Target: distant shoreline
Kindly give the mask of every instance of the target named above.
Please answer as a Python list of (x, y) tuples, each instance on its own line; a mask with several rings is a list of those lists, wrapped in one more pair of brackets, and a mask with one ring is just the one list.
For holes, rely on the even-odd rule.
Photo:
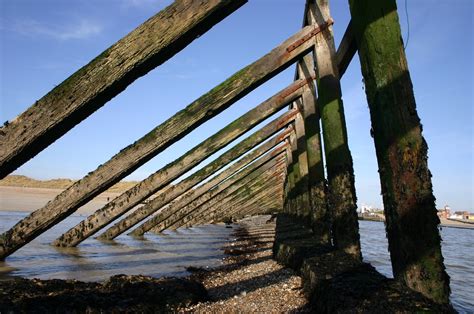
[[(32, 212), (44, 206), (49, 201), (55, 198), (64, 189), (38, 188), (30, 187), (0, 186), (0, 211), (9, 211)], [(111, 200), (121, 194), (117, 192), (104, 192), (96, 197), (88, 203), (77, 210), (76, 213), (81, 214), (90, 214), (101, 208)]]
[[(38, 188), (47, 189), (62, 190), (66, 189), (76, 182), (75, 180), (64, 178), (55, 179), (47, 180), (38, 180), (21, 175), (9, 175), (0, 181), (0, 187), (7, 187), (30, 188)], [(125, 191), (129, 189), (138, 183), (137, 181), (120, 181), (107, 190), (106, 192), (115, 193), (120, 193)]]
[[(439, 227), (443, 228), (445, 227), (449, 228), (470, 229), (474, 229), (474, 224), (451, 220), (440, 218), (441, 223), (440, 223)], [(378, 217), (377, 218), (365, 217), (359, 217), (358, 219), (362, 221), (380, 222), (382, 223), (385, 221)]]

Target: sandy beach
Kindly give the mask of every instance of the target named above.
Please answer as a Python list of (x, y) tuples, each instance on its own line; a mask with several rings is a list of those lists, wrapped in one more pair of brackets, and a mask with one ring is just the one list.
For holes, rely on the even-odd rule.
[[(22, 187), (0, 186), (0, 211), (20, 211), (31, 212), (44, 206), (49, 201), (55, 198), (63, 190), (59, 189), (36, 188)], [(84, 215), (87, 215), (92, 213), (106, 204), (107, 200), (111, 200), (120, 194), (118, 193), (106, 192), (101, 194), (79, 209), (76, 213)]]

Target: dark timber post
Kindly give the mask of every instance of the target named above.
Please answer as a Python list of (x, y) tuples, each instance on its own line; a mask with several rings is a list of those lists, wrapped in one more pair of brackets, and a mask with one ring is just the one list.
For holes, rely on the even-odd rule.
[[(361, 258), (360, 244), (359, 240), (356, 199), (352, 159), (348, 144), (341, 92), (332, 27), (328, 27), (320, 38), (315, 38), (316, 42), (315, 52), (318, 95), (318, 104), (320, 108), (328, 176), (329, 200), (329, 207), (332, 218), (333, 241), (336, 247), (343, 250), (357, 258)], [(311, 0), (309, 9), (313, 15), (318, 26), (330, 19), (329, 5), (327, 0)]]
[(437, 226), (439, 222), (436, 211), (431, 181), (431, 176), (427, 163), (427, 145), (422, 135), (421, 123), (417, 113), (415, 100), (402, 40), (395, 0), (350, 0), (352, 23), (359, 50), (359, 54), (369, 107), (379, 168), (386, 221), (386, 227), (394, 277), (404, 282), (411, 288), (440, 303), (449, 303), (449, 277), (445, 270), (440, 244), (440, 236)]
[(306, 27), (288, 39), (263, 57), (241, 70), (213, 89), (193, 102), (131, 145), (122, 150), (108, 161), (71, 186), (41, 208), (23, 219), (9, 230), (0, 236), (0, 260), (5, 258), (47, 230), (67, 217), (83, 205), (128, 175), (178, 140), (182, 138), (197, 127), (215, 116), (249, 93), (254, 89), (290, 66), (296, 59), (305, 54), (311, 49), (314, 36), (321, 36), (321, 31), (328, 27), (328, 24), (321, 24), (320, 30), (313, 27)]
[[(327, 191), (323, 162), (320, 123), (320, 115), (317, 103), (316, 91), (316, 87), (313, 80), (306, 85), (301, 98), (303, 107), (302, 110), (304, 118), (307, 160), (308, 166), (308, 178), (307, 182), (310, 205), (309, 209), (312, 227), (315, 235), (322, 244), (330, 243), (330, 230), (329, 213), (327, 207), (326, 189)], [(300, 60), (297, 67), (296, 79), (315, 77), (315, 64), (314, 51), (311, 51)], [(316, 24), (314, 12), (309, 1), (306, 5), (303, 21), (303, 26), (312, 25)]]
[(170, 58), (206, 31), (244, 4), (246, 0), (177, 0), (120, 40), (43, 97), (27, 110), (0, 130), (0, 179), (13, 171), (60, 137), (122, 91), (135, 80)]

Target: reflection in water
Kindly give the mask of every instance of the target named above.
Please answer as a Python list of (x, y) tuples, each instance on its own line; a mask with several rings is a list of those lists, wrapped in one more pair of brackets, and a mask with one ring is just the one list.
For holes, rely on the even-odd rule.
[[(148, 234), (143, 238), (135, 238), (124, 235), (112, 241), (101, 242), (92, 238), (85, 241), (75, 248), (56, 248), (49, 244), (66, 230), (80, 222), (85, 217), (71, 216), (64, 221), (9, 257), (4, 262), (0, 262), (0, 277), (16, 276), (46, 279), (54, 278), (67, 279), (76, 279), (84, 281), (100, 281), (117, 274), (140, 274), (157, 277), (187, 275), (185, 268), (189, 266), (202, 267), (219, 265), (224, 255), (220, 249), (230, 238), (232, 230), (218, 225), (211, 225), (165, 232), (161, 235)], [(474, 278), (474, 230), (450, 228), (444, 228), (441, 232), (443, 240), (442, 248), (448, 273), (451, 277), (452, 303), (460, 313), (472, 313), (474, 308), (472, 293)], [(369, 262), (385, 275), (392, 278), (392, 272), (383, 222), (359, 221), (363, 256), (365, 261)], [(0, 233), (7, 230), (27, 214), (22, 212), (0, 212)]]
[[(444, 227), (441, 232), (442, 240), (442, 250), (448, 274), (451, 278), (451, 301), (455, 308), (461, 313), (474, 313), (474, 301), (472, 297), (472, 291), (474, 287), (474, 229), (463, 229)], [(386, 276), (393, 277), (388, 249), (388, 243), (385, 234), (384, 223), (365, 221), (359, 221), (362, 250), (364, 261), (371, 263), (379, 271)]]
[[(29, 278), (49, 279), (53, 278), (66, 279), (76, 279), (84, 281), (100, 281), (117, 274), (140, 274), (157, 277), (166, 276), (181, 276), (187, 274), (185, 268), (189, 266), (200, 267), (210, 267), (219, 265), (224, 255), (220, 248), (229, 240), (232, 229), (228, 229), (218, 225), (211, 225), (175, 231), (167, 231), (160, 235), (151, 234), (139, 239), (123, 235), (112, 241), (102, 242), (92, 238), (88, 239), (75, 248), (57, 248), (49, 244), (66, 230), (80, 222), (85, 217), (71, 216), (61, 223), (9, 257), (4, 262), (0, 262), (0, 277), (19, 276)], [(27, 214), (22, 212), (0, 212), (0, 232), (5, 232)]]

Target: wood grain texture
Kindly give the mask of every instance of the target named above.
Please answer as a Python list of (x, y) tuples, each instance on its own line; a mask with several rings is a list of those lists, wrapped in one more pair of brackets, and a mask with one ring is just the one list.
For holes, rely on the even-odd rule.
[[(143, 235), (146, 232), (154, 228), (153, 232), (160, 232), (164, 230), (169, 226), (178, 221), (187, 215), (190, 212), (182, 209), (199, 197), (224, 181), (230, 178), (243, 168), (247, 166), (254, 167), (259, 163), (251, 163), (257, 158), (267, 152), (269, 148), (273, 147), (279, 136), (272, 141), (271, 141), (263, 145), (256, 150), (239, 161), (215, 177), (213, 179), (194, 190), (190, 191), (179, 199), (171, 203), (169, 207), (165, 208), (152, 218), (145, 223), (140, 227), (134, 230), (131, 234), (137, 236)], [(276, 148), (266, 156), (270, 157), (274, 153), (285, 149), (284, 145)], [(266, 160), (263, 156), (260, 160)]]
[[(174, 161), (162, 168), (117, 197), (83, 221), (59, 237), (53, 244), (57, 246), (75, 246), (114, 220), (123, 215), (174, 180), (251, 129), (264, 120), (286, 106), (291, 101), (301, 96), (306, 80), (299, 80), (268, 99), (231, 123), (221, 130), (193, 148)], [(243, 149), (251, 149), (255, 143), (248, 143), (248, 145), (220, 159), (205, 167), (205, 169), (198, 172), (178, 186), (168, 187), (166, 193), (161, 193), (150, 203), (136, 211), (115, 226), (106, 231), (104, 237), (111, 239), (117, 236), (144, 219), (163, 206), (196, 184), (205, 179), (213, 173), (244, 153)], [(275, 132), (279, 130), (275, 127), (267, 132)], [(269, 136), (273, 133), (269, 133), (261, 136)]]
[(267, 80), (284, 70), (299, 57), (308, 51), (313, 45), (313, 41), (306, 41), (290, 52), (286, 48), (312, 32), (314, 28), (308, 27), (295, 34), (265, 56), (238, 72), (222, 83), (155, 128), (143, 137), (117, 154), (104, 164), (74, 184), (43, 207), (37, 210), (19, 222), (9, 230), (0, 236), (0, 259), (3, 259), (23, 246), (39, 235), (67, 217), (80, 207), (111, 186), (122, 179), (169, 146), (183, 137), (197, 127), (218, 114)]
[(170, 58), (206, 31), (244, 4), (247, 0), (178, 0), (154, 16), (109, 48), (48, 93), (28, 109), (0, 130), (0, 180), (41, 151), (126, 88), (131, 83)]

